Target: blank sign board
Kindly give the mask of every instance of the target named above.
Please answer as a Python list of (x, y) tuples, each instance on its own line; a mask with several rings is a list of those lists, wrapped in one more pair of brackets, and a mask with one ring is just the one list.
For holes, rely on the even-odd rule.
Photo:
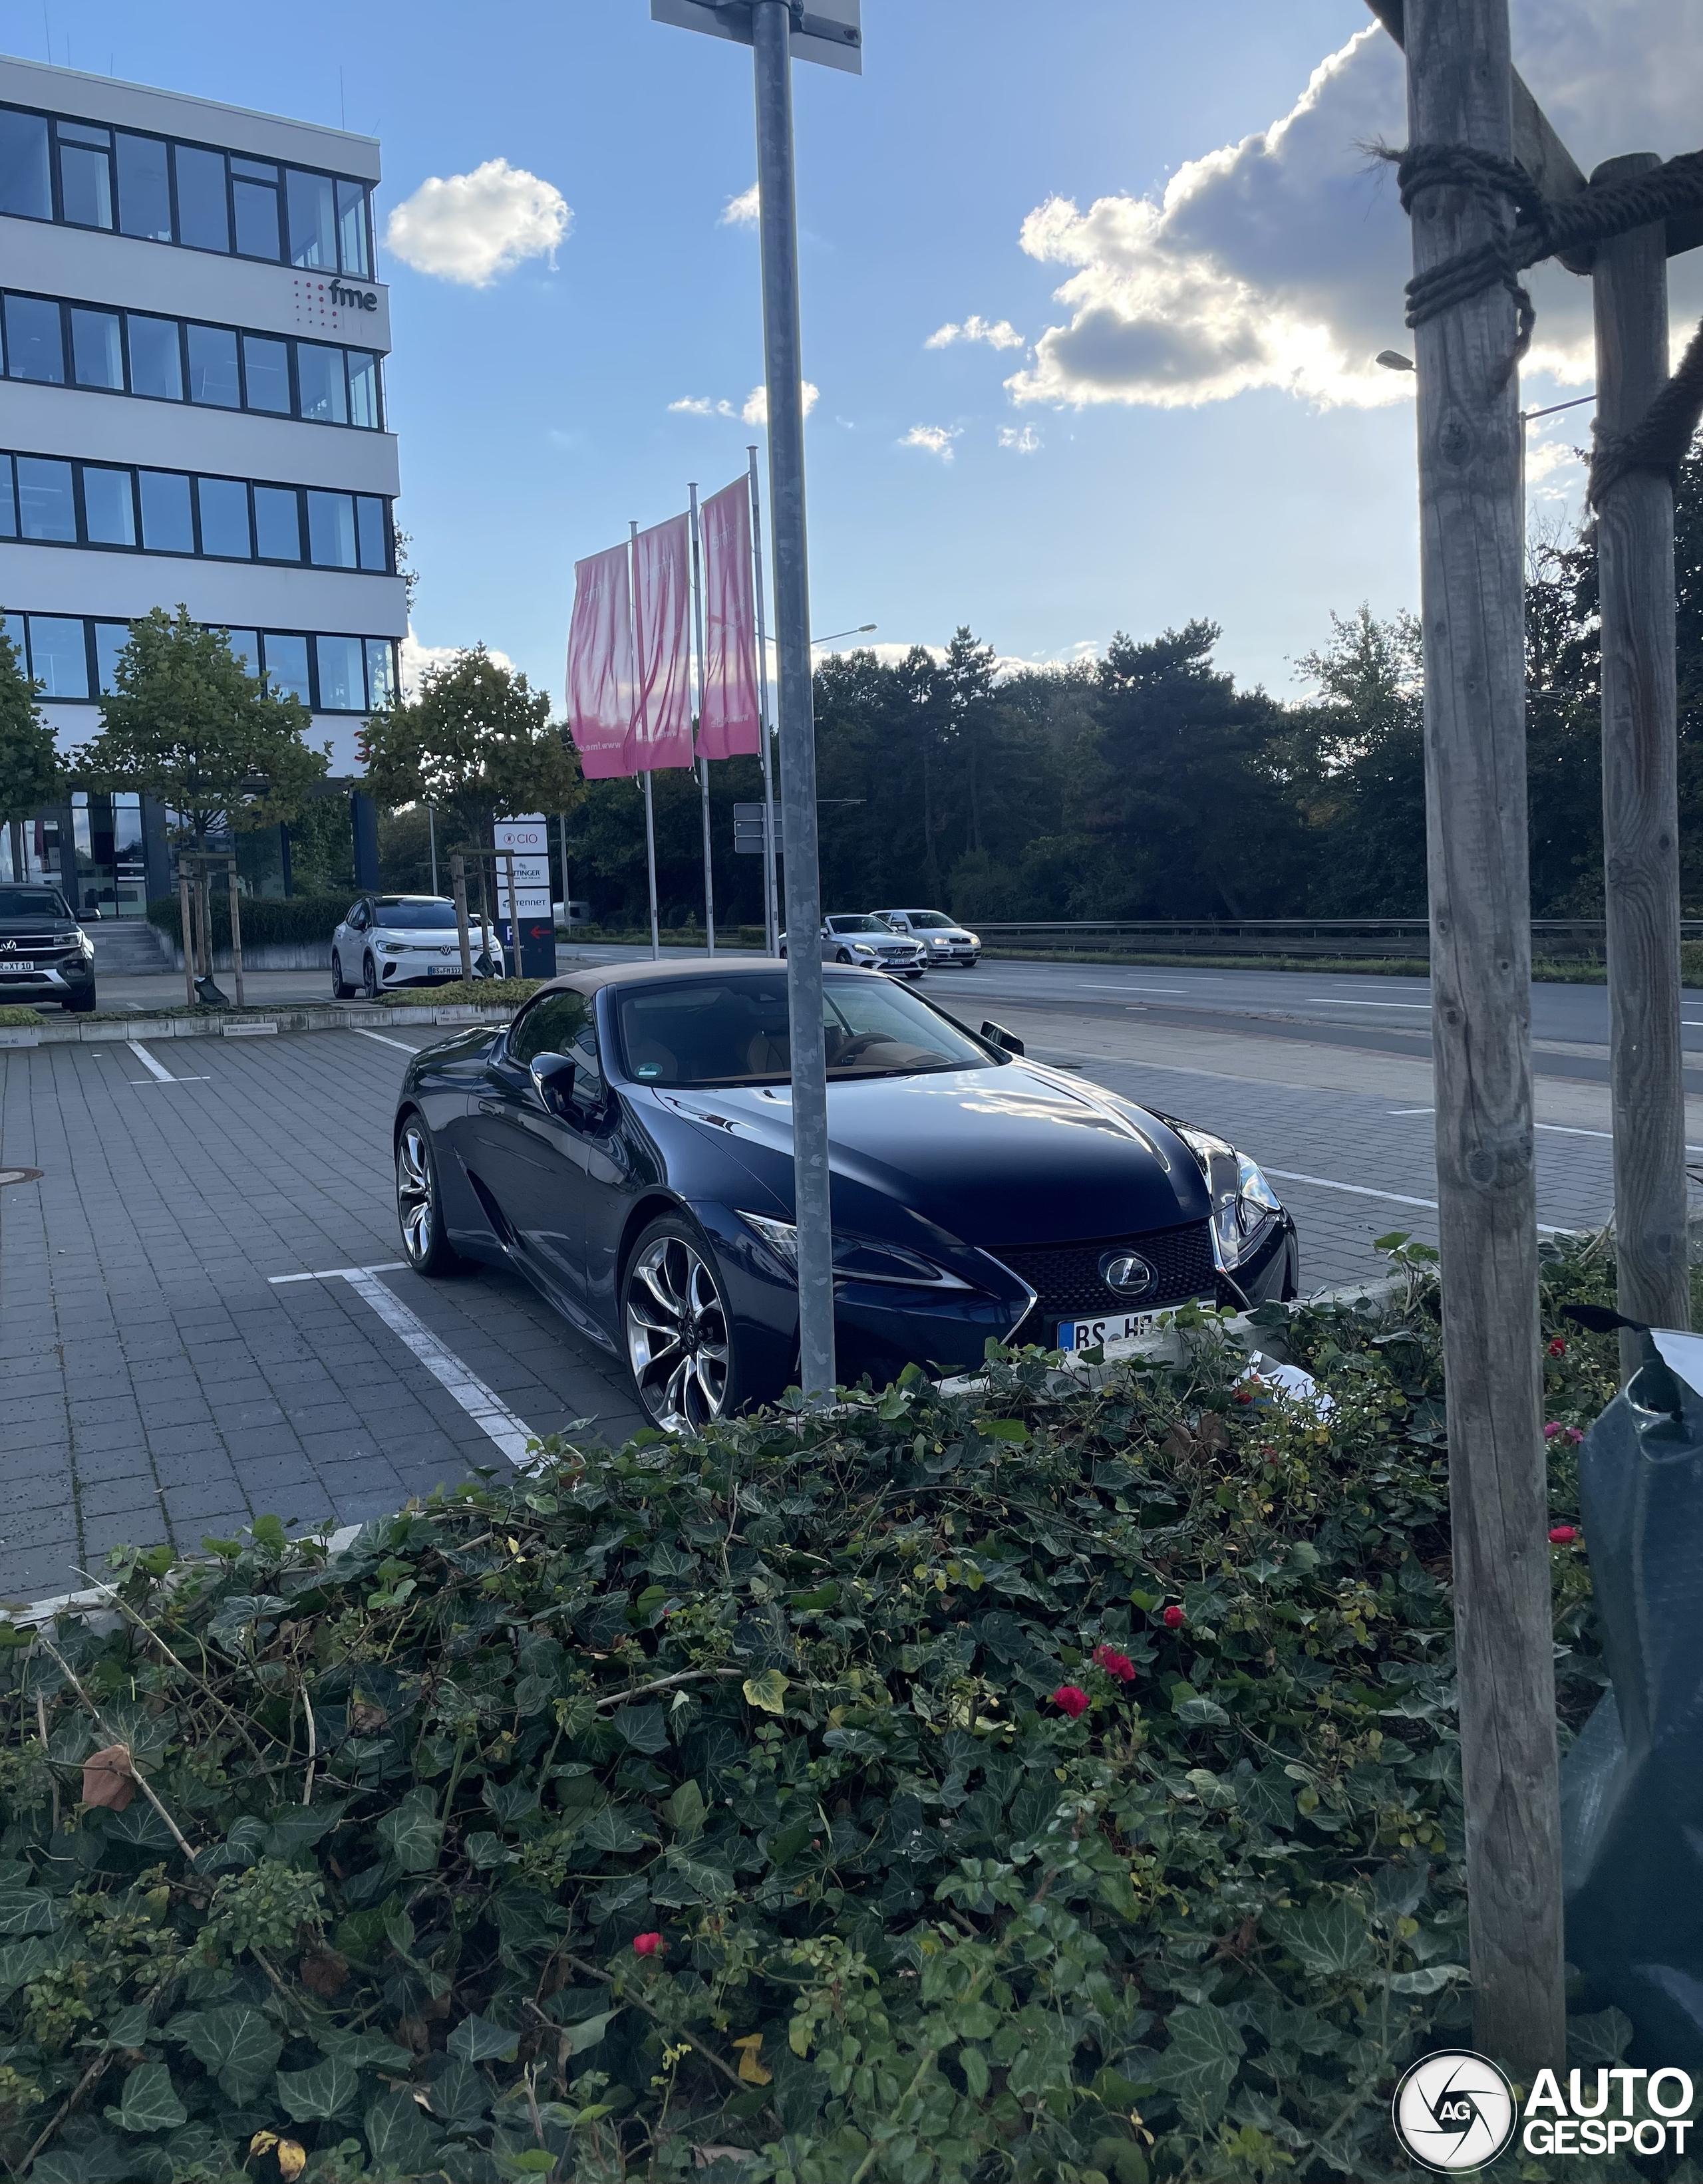
[[(861, 0), (807, 0), (801, 20), (796, 18), (790, 37), (790, 53), (795, 60), (817, 62), (854, 74), (862, 73)], [(748, 45), (752, 42), (748, 0), (650, 0), (651, 20)]]

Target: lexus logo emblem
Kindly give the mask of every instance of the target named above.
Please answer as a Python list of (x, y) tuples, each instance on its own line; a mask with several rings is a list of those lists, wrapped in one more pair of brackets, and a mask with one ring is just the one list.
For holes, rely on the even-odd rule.
[(1100, 1262), (1099, 1273), (1107, 1287), (1120, 1296), (1134, 1297), (1143, 1294), (1153, 1285), (1156, 1277), (1154, 1270), (1143, 1258), (1131, 1252), (1120, 1251), (1107, 1254)]

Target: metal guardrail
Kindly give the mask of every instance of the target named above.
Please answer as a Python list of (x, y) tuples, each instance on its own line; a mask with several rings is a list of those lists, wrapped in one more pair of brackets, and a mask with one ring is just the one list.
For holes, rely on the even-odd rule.
[[(986, 946), (992, 950), (1030, 948), (1051, 953), (1089, 954), (1118, 950), (1237, 955), (1260, 954), (1352, 957), (1385, 956), (1429, 956), (1429, 922), (1424, 918), (1265, 918), (1238, 920), (1046, 921), (974, 922)], [(1603, 961), (1605, 951), (1605, 926), (1603, 919), (1564, 918), (1531, 921), (1533, 954), (1540, 960)], [(1682, 939), (1703, 939), (1703, 918), (1681, 922)]]

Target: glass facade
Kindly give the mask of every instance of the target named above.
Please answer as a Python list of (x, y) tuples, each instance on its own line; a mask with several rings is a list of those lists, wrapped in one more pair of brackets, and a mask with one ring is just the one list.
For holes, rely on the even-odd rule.
[[(395, 644), (392, 638), (232, 628), (226, 632), (232, 650), (254, 674), (265, 674), (277, 690), (297, 696), (314, 711), (366, 713), (388, 704), (396, 688)], [(11, 639), (46, 699), (95, 700), (116, 690), (116, 663), (129, 638), (129, 624), (120, 621), (0, 610), (0, 632)]]
[(369, 193), (366, 183), (135, 131), (11, 108), (0, 108), (0, 214), (114, 231), (146, 240), (288, 264), (367, 279), (373, 277)]
[(370, 430), (382, 429), (379, 359), (369, 351), (8, 292), (0, 298), (0, 331), (4, 331), (0, 370), (12, 378), (273, 415)]
[(373, 573), (391, 572), (390, 513), (383, 497), (31, 455), (0, 455), (0, 538), (183, 555), (265, 560)]

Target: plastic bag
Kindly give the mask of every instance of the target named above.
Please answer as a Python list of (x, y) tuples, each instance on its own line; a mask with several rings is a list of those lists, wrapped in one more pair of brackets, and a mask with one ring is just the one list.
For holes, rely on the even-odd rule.
[(1703, 2070), (1703, 1337), (1656, 1329), (1646, 1335), (1646, 1362), (1590, 1429), (1581, 1450), (1582, 1508), (1595, 1597), (1612, 1685), (1561, 1764), (1561, 1808), (1567, 1958), (1589, 1981), (1592, 2007), (1618, 2006), (1637, 2026), (1641, 2050), (1664, 2065)]

